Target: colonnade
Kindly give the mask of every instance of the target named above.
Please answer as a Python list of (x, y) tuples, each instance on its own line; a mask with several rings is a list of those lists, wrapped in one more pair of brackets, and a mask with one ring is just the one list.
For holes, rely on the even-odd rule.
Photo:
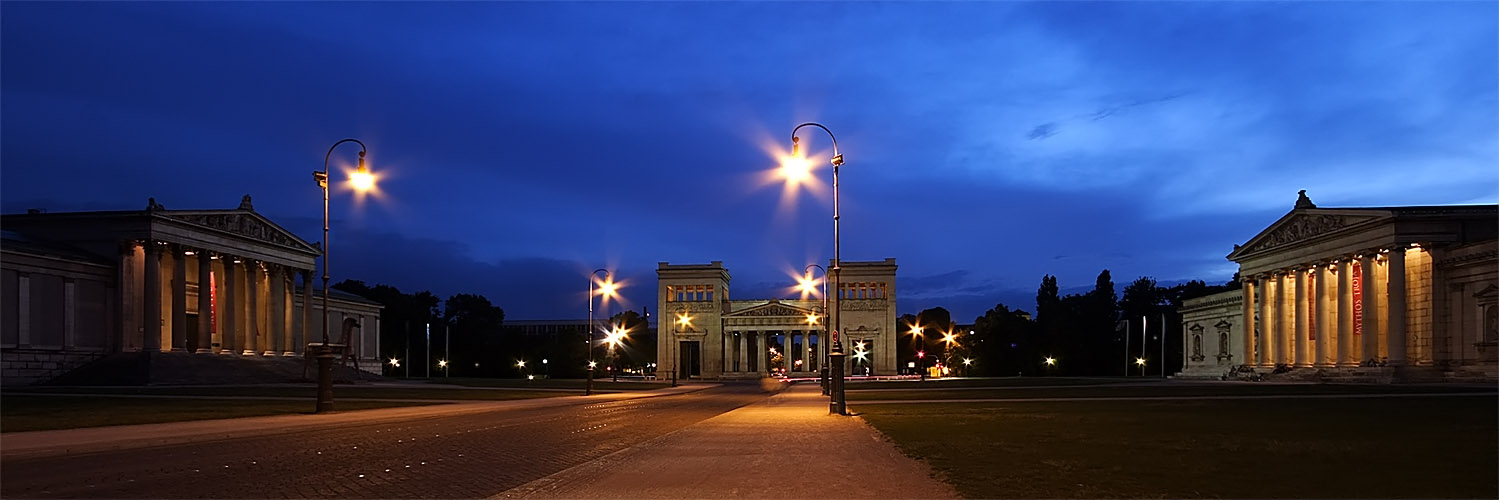
[[(303, 332), (311, 331), (313, 286), (312, 270), (236, 256), (221, 251), (149, 240), (135, 248), (144, 247), (141, 350), (273, 356), (295, 356), (303, 350)], [(188, 335), (188, 293), (190, 286), (196, 289), (196, 335)], [(294, 318), (293, 290), (299, 273), (303, 286), (302, 318)], [(219, 333), (219, 346), (214, 346), (214, 333)], [(188, 272), (189, 264), (197, 268), (194, 276)], [(301, 328), (296, 328), (295, 321), (301, 321)]]
[[(788, 372), (797, 373), (815, 373), (819, 370), (826, 351), (822, 330), (744, 330), (730, 328), (723, 336), (724, 365), (722, 369), (722, 373), (768, 373), (773, 355), (770, 351), (771, 339), (778, 335), (783, 335), (786, 344), (776, 350), (783, 355)], [(788, 345), (795, 352), (788, 353), (783, 351)], [(799, 359), (803, 364), (798, 368), (796, 364)], [(797, 337), (802, 338), (798, 346)]]
[[(1407, 261), (1409, 257), (1426, 258), (1423, 248), (1413, 247), (1377, 248), (1243, 277), (1244, 363), (1265, 368), (1286, 365), (1298, 367), (1348, 367), (1371, 363), (1394, 365), (1429, 361), (1427, 352), (1408, 357), (1408, 336), (1407, 313), (1410, 309)], [(1431, 272), (1428, 266), (1415, 272)]]

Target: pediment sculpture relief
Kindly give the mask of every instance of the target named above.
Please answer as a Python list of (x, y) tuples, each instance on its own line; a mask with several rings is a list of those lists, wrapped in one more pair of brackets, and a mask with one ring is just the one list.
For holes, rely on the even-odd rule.
[(195, 224), (236, 234), (258, 240), (285, 246), (300, 246), (287, 234), (272, 226), (255, 218), (239, 214), (189, 214), (173, 216), (174, 218)]
[(1370, 217), (1353, 217), (1341, 215), (1321, 214), (1323, 215), (1302, 215), (1295, 217), (1276, 227), (1249, 248), (1249, 252), (1257, 252), (1297, 242), (1337, 231), (1351, 225), (1371, 219)]

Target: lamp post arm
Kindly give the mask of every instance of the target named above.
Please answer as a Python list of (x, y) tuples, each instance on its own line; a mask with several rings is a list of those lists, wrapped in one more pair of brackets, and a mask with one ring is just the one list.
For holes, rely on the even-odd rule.
[(328, 300), (331, 275), (329, 263), (329, 205), (330, 191), (329, 162), (332, 152), (339, 146), (348, 142), (357, 143), (361, 148), (359, 155), (361, 167), (368, 149), (363, 142), (356, 139), (348, 138), (336, 142), (325, 155), (325, 162), (320, 176), (316, 176), (322, 190), (324, 206), (322, 255), (323, 261), (322, 285), (323, 290), (322, 303), (322, 319), (321, 338), (322, 344), (326, 347), (329, 342), (328, 326), (329, 317)]

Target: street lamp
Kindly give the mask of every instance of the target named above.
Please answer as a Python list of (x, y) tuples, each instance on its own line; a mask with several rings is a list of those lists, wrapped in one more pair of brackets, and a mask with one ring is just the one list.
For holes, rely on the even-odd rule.
[(913, 325), (910, 331), (916, 338), (920, 340), (920, 348), (917, 354), (918, 362), (918, 373), (920, 377), (919, 381), (924, 381), (926, 377), (925, 365), (924, 361), (926, 346), (923, 331), (923, 327), (919, 325)]
[(439, 368), (443, 368), (444, 376), (446, 379), (448, 376), (448, 365), (449, 365), (448, 361), (444, 359), (440, 359), (437, 364)]
[[(799, 287), (804, 295), (815, 292), (816, 283), (812, 278), (812, 269), (816, 268), (822, 271), (824, 275), (822, 282), (822, 308), (824, 315), (829, 314), (828, 308), (827, 279), (827, 270), (816, 263), (805, 266), (804, 271), (804, 278), (800, 279)], [(819, 351), (818, 355), (823, 361), (819, 367), (821, 388), (824, 395), (830, 395), (829, 368), (826, 355)], [(827, 342), (824, 340), (820, 342), (819, 350), (825, 350)], [(816, 317), (809, 317), (809, 324), (814, 323)], [(856, 353), (856, 359), (863, 357)]]
[(834, 292), (831, 309), (827, 312), (831, 317), (830, 325), (832, 333), (829, 348), (830, 373), (832, 374), (830, 412), (841, 415), (847, 415), (844, 394), (844, 354), (838, 337), (841, 327), (841, 316), (839, 308), (841, 256), (840, 209), (839, 184), (838, 179), (840, 167), (845, 160), (838, 150), (836, 139), (832, 132), (823, 125), (811, 121), (797, 126), (792, 131), (793, 146), (791, 158), (782, 166), (789, 182), (793, 182), (805, 177), (807, 163), (801, 155), (799, 148), (799, 138), (796, 134), (801, 128), (810, 126), (821, 129), (828, 134), (833, 146), (833, 155), (831, 159), (833, 184), (833, 210), (835, 253), (830, 272)]
[(600, 300), (601, 308), (604, 300), (613, 295), (617, 287), (613, 282), (611, 275), (606, 269), (601, 268), (593, 271), (589, 276), (589, 287), (587, 300), (588, 304), (588, 336), (587, 334), (589, 368), (587, 375), (585, 390), (585, 395), (592, 395), (594, 372), (596, 365), (594, 359), (594, 326), (593, 303), (595, 277), (603, 273), (604, 281), (598, 283), (599, 287), (598, 294), (605, 298)]
[(326, 152), (323, 170), (313, 172), (314, 179), (321, 189), (323, 197), (323, 240), (321, 248), (322, 252), (322, 312), (321, 343), (317, 348), (315, 354), (319, 370), (316, 408), (315, 412), (333, 411), (332, 376), (332, 361), (336, 357), (329, 343), (329, 308), (328, 304), (330, 275), (329, 264), (329, 203), (330, 193), (328, 164), (332, 153), (339, 145), (348, 142), (357, 143), (361, 148), (359, 153), (358, 170), (350, 177), (354, 188), (362, 192), (372, 189), (375, 179), (365, 165), (366, 147), (360, 140), (350, 138), (338, 141)]
[(678, 365), (680, 362), (675, 350), (677, 342), (676, 337), (680, 336), (680, 333), (691, 331), (691, 316), (684, 306), (677, 312), (676, 331), (679, 335), (673, 337), (672, 341), (668, 345), (668, 355), (673, 359), (671, 375), (670, 374), (671, 387), (677, 387), (677, 375), (680, 368)]
[(516, 365), (520, 374), (524, 376), (525, 375), (524, 368), (526, 363), (525, 360), (518, 360)]
[(1141, 372), (1141, 376), (1144, 376), (1146, 361), (1144, 358), (1136, 358), (1135, 362), (1139, 367)]
[(612, 381), (617, 382), (620, 369), (616, 349), (626, 336), (628, 330), (623, 329), (620, 325), (612, 325), (611, 331), (606, 338), (606, 342), (609, 347), (609, 354), (612, 367), (611, 371)]

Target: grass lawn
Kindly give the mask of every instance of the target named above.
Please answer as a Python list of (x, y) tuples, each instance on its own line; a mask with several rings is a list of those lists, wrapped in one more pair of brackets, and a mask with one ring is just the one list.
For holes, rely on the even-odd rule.
[(846, 391), (900, 389), (926, 390), (946, 388), (989, 387), (1019, 387), (1124, 384), (1147, 382), (1159, 382), (1159, 379), (1133, 379), (1121, 377), (1100, 377), (1096, 378), (1082, 377), (1000, 377), (996, 378), (950, 378), (938, 379), (932, 378), (922, 381), (915, 379), (887, 380), (871, 380), (867, 381), (851, 380), (846, 385)]
[(1482, 395), (1420, 398), (1034, 402), (1012, 403), (944, 403), (885, 405), (854, 402), (852, 409), (889, 437), (907, 454), (924, 459), (966, 497), (984, 498), (1499, 498), (1499, 396)]
[(930, 399), (967, 399), (1097, 397), (1210, 396), (1225, 396), (1348, 394), (1431, 393), (1496, 391), (1491, 387), (1388, 385), (1353, 385), (1313, 384), (1280, 385), (1264, 384), (1199, 384), (1183, 383), (1160, 385), (1142, 385), (1123, 383), (1104, 387), (1032, 386), (1006, 386), (994, 385), (953, 390), (935, 386), (907, 389), (898, 385), (881, 388), (889, 390), (865, 391), (849, 388), (846, 393), (850, 401)]
[[(48, 396), (13, 394), (8, 390), (6, 394), (0, 396), (0, 432), (13, 432), (213, 419), (287, 414), (312, 413), (314, 399), (302, 401), (234, 399), (123, 398), (76, 396)], [(336, 407), (339, 411), (422, 405), (427, 403), (400, 402), (351, 401), (336, 401)]]

